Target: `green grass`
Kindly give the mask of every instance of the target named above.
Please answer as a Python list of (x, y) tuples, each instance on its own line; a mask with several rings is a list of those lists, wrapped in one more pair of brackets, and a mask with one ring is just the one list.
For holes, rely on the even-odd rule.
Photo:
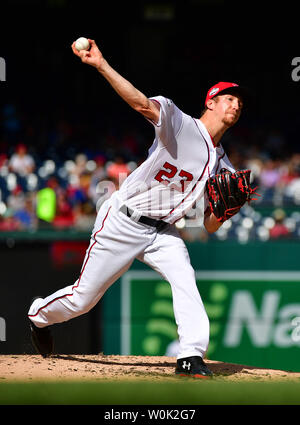
[(104, 381), (83, 382), (73, 381), (57, 383), (41, 382), (26, 383), (22, 382), (0, 383), (0, 405), (110, 405), (150, 405), (207, 405), (211, 404), (220, 405), (277, 405), (287, 405), (300, 404), (300, 381), (280, 382), (226, 382), (222, 380), (204, 381), (192, 381), (183, 379), (169, 382), (150, 382), (142, 381), (116, 382)]

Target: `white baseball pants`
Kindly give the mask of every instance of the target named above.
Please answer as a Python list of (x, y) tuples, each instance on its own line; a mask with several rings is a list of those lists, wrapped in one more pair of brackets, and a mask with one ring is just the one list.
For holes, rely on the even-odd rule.
[(86, 253), (79, 278), (74, 284), (59, 290), (48, 297), (35, 300), (29, 309), (28, 316), (36, 326), (43, 327), (66, 321), (88, 312), (101, 298), (107, 289), (123, 274), (128, 270), (135, 258), (144, 262), (159, 273), (164, 279), (170, 283), (172, 291), (174, 315), (178, 329), (180, 350), (177, 359), (192, 356), (204, 356), (208, 346), (209, 338), (209, 321), (195, 281), (195, 274), (190, 262), (188, 251), (175, 226), (168, 226), (161, 232), (157, 232), (156, 228), (137, 223), (118, 210), (122, 206), (116, 192), (110, 199), (104, 202), (97, 215), (89, 246)]

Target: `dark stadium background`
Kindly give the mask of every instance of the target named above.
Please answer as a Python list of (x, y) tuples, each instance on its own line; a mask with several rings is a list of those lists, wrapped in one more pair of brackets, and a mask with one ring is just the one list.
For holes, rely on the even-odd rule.
[[(204, 1), (191, 0), (179, 1), (82, 2), (65, 0), (27, 1), (12, 0), (1, 4), (1, 44), (0, 53), (7, 63), (7, 81), (1, 84), (1, 105), (9, 100), (27, 111), (24, 120), (36, 115), (51, 121), (63, 113), (76, 120), (96, 121), (99, 126), (120, 125), (141, 126), (151, 141), (153, 136), (152, 128), (124, 104), (95, 70), (82, 64), (72, 53), (70, 45), (78, 36), (87, 36), (95, 39), (111, 65), (147, 95), (167, 95), (187, 113), (198, 116), (201, 110), (207, 89), (218, 81), (235, 81), (249, 87), (254, 97), (253, 107), (243, 119), (253, 126), (262, 122), (270, 126), (274, 124), (285, 132), (288, 150), (299, 149), (299, 128), (298, 111), (300, 84), (291, 80), (292, 59), (299, 55), (297, 28), (297, 18), (292, 6), (279, 4), (265, 9), (256, 2)], [(39, 149), (38, 141), (29, 140), (30, 144)]]

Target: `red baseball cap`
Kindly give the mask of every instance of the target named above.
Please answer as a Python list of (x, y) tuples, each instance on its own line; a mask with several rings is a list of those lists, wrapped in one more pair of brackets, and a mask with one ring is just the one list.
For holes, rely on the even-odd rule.
[(236, 83), (228, 82), (219, 82), (213, 86), (208, 90), (205, 101), (205, 107), (206, 105), (208, 100), (212, 99), (214, 97), (224, 91), (227, 90), (234, 93), (235, 92), (241, 95), (244, 100), (245, 94), (245, 89), (237, 84)]

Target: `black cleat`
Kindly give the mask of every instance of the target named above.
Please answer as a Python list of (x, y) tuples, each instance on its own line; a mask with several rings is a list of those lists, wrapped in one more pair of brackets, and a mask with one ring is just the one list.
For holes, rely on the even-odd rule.
[[(39, 328), (28, 318), (30, 327), (31, 335), (31, 341), (33, 346), (38, 354), (45, 358), (53, 354), (54, 348), (54, 341), (50, 331), (49, 326), (43, 327), (44, 328)], [(32, 299), (32, 303), (37, 299), (43, 297), (37, 296)]]
[(31, 336), (31, 341), (34, 347), (38, 354), (45, 358), (50, 356), (53, 352), (54, 348), (54, 342), (49, 327), (39, 328), (29, 319), (30, 324)]
[(213, 374), (208, 368), (200, 356), (193, 356), (185, 358), (179, 359), (178, 358), (175, 373), (176, 374), (181, 376), (185, 376), (197, 378), (207, 379), (212, 378)]

